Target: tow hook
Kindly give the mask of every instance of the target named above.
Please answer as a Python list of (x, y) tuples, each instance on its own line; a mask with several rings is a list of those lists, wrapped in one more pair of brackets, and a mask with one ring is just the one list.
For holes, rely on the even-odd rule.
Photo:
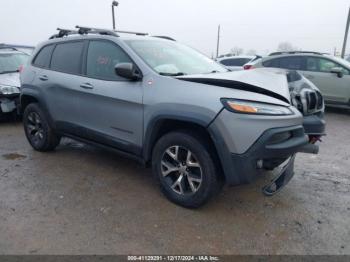
[(262, 191), (265, 196), (272, 196), (279, 192), (282, 189), (288, 184), (294, 175), (294, 164), (295, 156), (294, 154), (282, 168), (278, 175), (270, 183), (262, 188)]

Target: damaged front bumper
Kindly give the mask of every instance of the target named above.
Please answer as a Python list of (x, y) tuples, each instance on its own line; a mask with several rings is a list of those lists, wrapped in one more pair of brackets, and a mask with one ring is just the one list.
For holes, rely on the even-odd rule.
[(304, 116), (303, 119), (303, 124), (305, 132), (308, 135), (325, 135), (325, 131), (326, 123), (324, 119), (324, 112), (323, 111), (310, 115)]
[(1, 95), (0, 98), (0, 113), (6, 114), (5, 113), (17, 112), (17, 113), (19, 112), (18, 107), (19, 109), (19, 94), (13, 94), (11, 95)]
[(270, 183), (263, 187), (262, 191), (265, 196), (273, 196), (286, 186), (294, 176), (294, 167), (295, 155), (293, 155), (287, 160), (285, 165), (283, 165), (279, 173), (278, 174)]
[[(231, 159), (234, 172), (234, 175), (236, 183), (230, 183), (228, 184), (243, 184), (253, 182), (257, 176), (268, 170), (272, 170), (282, 165), (288, 159), (293, 157), (298, 152), (302, 151), (309, 143), (309, 138), (304, 132), (304, 128), (301, 126), (294, 126), (292, 127), (276, 128), (268, 130), (256, 141), (246, 153), (242, 154), (231, 154)], [(237, 183), (237, 175), (239, 179)]]
[(267, 170), (273, 170), (277, 168), (280, 168), (275, 178), (262, 189), (264, 195), (271, 196), (277, 193), (287, 185), (294, 175), (294, 164), (296, 153), (300, 152), (314, 154), (318, 154), (318, 146), (311, 143), (308, 135), (304, 131), (304, 127), (300, 126), (295, 127), (279, 128), (266, 131), (254, 145), (244, 155), (232, 155), (232, 160), (235, 167), (239, 170), (241, 181), (243, 183), (251, 183), (260, 174)]

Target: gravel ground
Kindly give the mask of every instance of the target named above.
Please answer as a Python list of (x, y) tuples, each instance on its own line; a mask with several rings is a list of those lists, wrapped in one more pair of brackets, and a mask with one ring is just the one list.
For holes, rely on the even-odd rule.
[(0, 254), (204, 254), (350, 254), (350, 113), (346, 111), (330, 110), (326, 115), (328, 136), (324, 138), (319, 155), (299, 154), (296, 160), (296, 175), (287, 187), (279, 194), (271, 198), (264, 197), (261, 193), (261, 188), (266, 182), (267, 177), (259, 179), (254, 184), (224, 189), (221, 195), (199, 210), (188, 210), (172, 204), (163, 197), (154, 182), (149, 169), (144, 169), (133, 161), (108, 152), (65, 139), (55, 152), (43, 154), (33, 151), (25, 139), (21, 122), (0, 122)]

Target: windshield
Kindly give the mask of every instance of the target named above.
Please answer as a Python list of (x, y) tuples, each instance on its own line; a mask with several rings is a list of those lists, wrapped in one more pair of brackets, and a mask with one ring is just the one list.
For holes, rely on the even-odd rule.
[(0, 54), (0, 74), (15, 72), (18, 72), (20, 66), (25, 64), (27, 61), (29, 57), (28, 55), (20, 53), (2, 53), (4, 54)]
[(345, 66), (349, 69), (350, 69), (350, 62), (347, 61), (347, 60), (337, 57), (332, 57), (332, 58), (341, 64)]
[(227, 72), (228, 70), (223, 67), (199, 52), (186, 46), (173, 41), (155, 40), (130, 40), (126, 41), (131, 48), (155, 71), (162, 75), (168, 75), (172, 76), (183, 75), (201, 74), (206, 73)]

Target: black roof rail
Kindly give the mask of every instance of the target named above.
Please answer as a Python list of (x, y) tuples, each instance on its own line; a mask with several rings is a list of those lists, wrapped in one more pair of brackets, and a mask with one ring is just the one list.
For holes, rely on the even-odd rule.
[(109, 35), (119, 37), (118, 33), (129, 34), (133, 34), (143, 36), (149, 35), (146, 33), (130, 31), (115, 30), (96, 28), (92, 27), (80, 26), (76, 25), (76, 30), (57, 28), (58, 32), (59, 31), (57, 34), (52, 35), (49, 39), (60, 38), (71, 35), (76, 35), (81, 34), (79, 35), (92, 34)]
[(327, 53), (316, 52), (314, 51), (282, 51), (280, 52), (274, 52), (269, 54), (269, 56), (281, 55), (288, 54), (312, 54), (323, 55)]
[(112, 30), (96, 28), (88, 27), (77, 26), (79, 25), (76, 26), (77, 30), (65, 29), (61, 28), (57, 28), (58, 32), (59, 30), (58, 34), (56, 34), (52, 35), (49, 39), (60, 38), (71, 35), (75, 35), (96, 34), (107, 35), (118, 36), (118, 34)]
[(104, 35), (119, 36), (115, 31), (107, 29), (102, 29), (98, 28), (88, 27), (78, 26), (77, 24), (76, 28), (78, 29), (78, 33), (83, 35), (84, 34), (99, 34)]
[(168, 36), (154, 36), (152, 37), (160, 38), (172, 41), (177, 41), (175, 39)]
[(80, 34), (97, 33), (107, 35), (109, 35), (120, 36), (116, 33), (133, 34), (143, 36), (145, 36), (149, 34), (147, 33), (140, 32), (128, 31), (118, 30), (104, 29), (89, 27), (75, 26), (80, 30), (78, 31)]
[(48, 39), (61, 38), (65, 36), (76, 34), (78, 34), (78, 31), (74, 30), (68, 29), (57, 28), (58, 31), (60, 31), (56, 34), (53, 35)]

